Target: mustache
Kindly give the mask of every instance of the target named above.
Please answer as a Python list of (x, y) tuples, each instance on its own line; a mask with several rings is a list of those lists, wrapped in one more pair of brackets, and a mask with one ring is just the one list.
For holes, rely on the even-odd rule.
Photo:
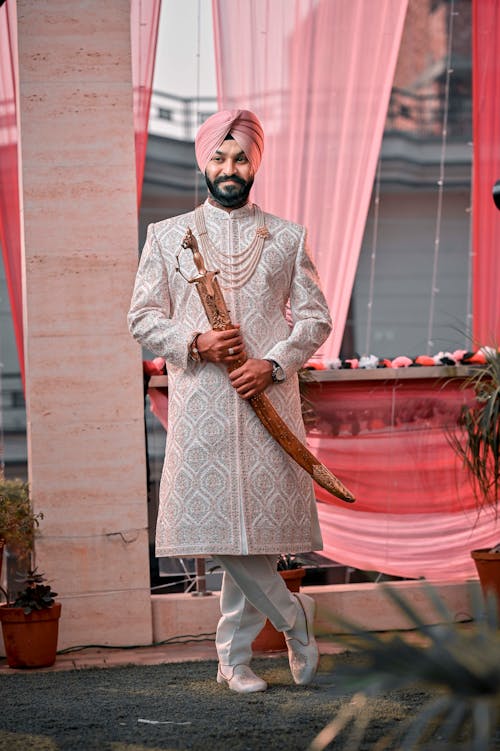
[(222, 176), (215, 179), (213, 184), (216, 185), (229, 181), (233, 181), (242, 186), (246, 186), (246, 181), (241, 178), (237, 175), (233, 175), (229, 176)]

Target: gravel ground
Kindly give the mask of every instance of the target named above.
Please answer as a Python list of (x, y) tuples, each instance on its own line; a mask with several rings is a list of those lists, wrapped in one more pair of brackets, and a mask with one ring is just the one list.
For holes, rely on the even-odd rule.
[[(270, 683), (268, 692), (241, 696), (215, 684), (215, 662), (198, 662), (43, 673), (17, 673), (0, 678), (0, 751), (300, 751), (305, 751), (314, 737), (351, 697), (336, 686), (335, 667), (359, 661), (360, 655), (346, 653), (332, 657), (323, 656), (315, 683), (307, 687), (294, 686), (285, 658), (254, 660), (251, 667)], [(371, 751), (376, 740), (423, 705), (431, 694), (416, 689), (412, 691), (398, 692), (376, 699), (374, 715), (363, 740), (355, 747), (360, 751)], [(347, 748), (345, 737), (327, 747), (339, 751)]]

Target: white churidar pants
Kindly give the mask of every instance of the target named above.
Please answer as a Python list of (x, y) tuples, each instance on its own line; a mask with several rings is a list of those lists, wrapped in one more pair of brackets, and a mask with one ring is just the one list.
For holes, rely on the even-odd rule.
[(242, 556), (216, 555), (212, 556), (213, 560), (222, 567), (224, 573), (220, 601), (221, 616), (216, 632), (216, 647), (220, 664), (235, 666), (239, 664), (249, 664), (252, 657), (252, 643), (264, 625), (267, 617), (278, 631), (286, 631), (294, 626), (300, 607), (296, 599), (288, 589), (283, 579), (277, 571), (278, 554), (274, 555), (248, 555)]

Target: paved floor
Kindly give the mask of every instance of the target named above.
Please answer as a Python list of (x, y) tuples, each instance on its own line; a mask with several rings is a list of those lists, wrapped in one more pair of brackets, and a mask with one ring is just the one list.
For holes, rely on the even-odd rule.
[[(245, 695), (236, 694), (215, 682), (216, 664), (214, 659), (178, 662), (182, 654), (194, 658), (195, 652), (184, 645), (181, 650), (134, 650), (123, 655), (110, 654), (106, 663), (102, 654), (83, 655), (75, 661), (79, 669), (60, 669), (64, 662), (70, 668), (70, 662), (59, 660), (59, 669), (11, 671), (0, 676), (0, 751), (305, 751), (325, 725), (353, 702), (352, 692), (341, 677), (341, 669), (362, 664), (362, 654), (345, 652), (337, 655), (323, 655), (315, 681), (309, 686), (294, 685), (285, 655), (255, 660), (251, 666), (270, 684), (267, 692)], [(368, 724), (363, 742), (347, 745), (345, 733), (329, 751), (372, 751), (376, 741), (416, 713), (431, 697), (420, 690), (406, 691), (398, 695), (377, 698), (367, 714), (363, 707), (355, 707), (356, 715), (361, 711)], [(195, 645), (200, 659), (204, 648), (214, 657), (213, 646)], [(118, 657), (140, 663), (119, 666), (114, 660)], [(144, 659), (167, 660), (164, 664), (141, 664)], [(89, 669), (84, 669), (84, 663), (90, 658), (100, 661)], [(113, 669), (95, 669), (96, 665), (115, 665)]]
[[(372, 751), (376, 744), (393, 733), (397, 737), (437, 695), (419, 685), (404, 687), (362, 702), (353, 695), (352, 670), (366, 674), (366, 662), (361, 651), (348, 651), (342, 644), (326, 639), (319, 639), (321, 658), (317, 676), (311, 686), (296, 686), (291, 679), (286, 653), (260, 653), (252, 666), (269, 684), (269, 690), (262, 694), (238, 695), (215, 683), (216, 655), (213, 641), (181, 643), (129, 649), (88, 648), (58, 655), (55, 666), (38, 670), (15, 670), (7, 667), (5, 660), (0, 661), (0, 751), (285, 751), (305, 751), (316, 735), (333, 719), (354, 711), (358, 724), (348, 728), (327, 748), (333, 751)], [(422, 637), (416, 632), (405, 632), (403, 640), (418, 643)], [(489, 748), (500, 751), (499, 734)], [(440, 741), (436, 741), (431, 750), (444, 749)], [(357, 734), (357, 727), (364, 727), (362, 740)]]

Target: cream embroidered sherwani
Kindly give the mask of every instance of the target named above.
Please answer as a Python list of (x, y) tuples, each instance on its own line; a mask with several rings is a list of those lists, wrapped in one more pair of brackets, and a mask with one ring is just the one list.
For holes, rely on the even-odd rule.
[[(152, 352), (166, 359), (169, 379), (169, 421), (156, 536), (157, 556), (236, 555), (315, 551), (322, 547), (312, 481), (266, 431), (247, 402), (237, 395), (229, 381), (225, 365), (190, 360), (187, 346), (195, 331), (205, 332), (209, 326), (195, 287), (176, 272), (176, 257), (188, 226), (195, 232), (194, 213), (189, 213), (151, 225), (141, 258), (129, 316), (129, 326), (134, 337)], [(270, 234), (254, 274), (239, 290), (223, 290), (233, 323), (240, 323), (248, 358), (270, 358), (281, 365), (286, 374), (286, 382), (270, 386), (266, 393), (295, 434), (305, 441), (296, 372), (322, 344), (331, 329), (330, 317), (307, 246), (305, 228), (265, 213), (265, 221)], [(251, 244), (256, 228), (253, 203), (229, 213), (206, 202), (204, 206), (207, 230), (214, 247), (236, 254)], [(190, 277), (197, 274), (190, 251), (183, 251), (180, 259), (183, 273)], [(287, 321), (286, 304), (290, 303), (291, 323)]]

